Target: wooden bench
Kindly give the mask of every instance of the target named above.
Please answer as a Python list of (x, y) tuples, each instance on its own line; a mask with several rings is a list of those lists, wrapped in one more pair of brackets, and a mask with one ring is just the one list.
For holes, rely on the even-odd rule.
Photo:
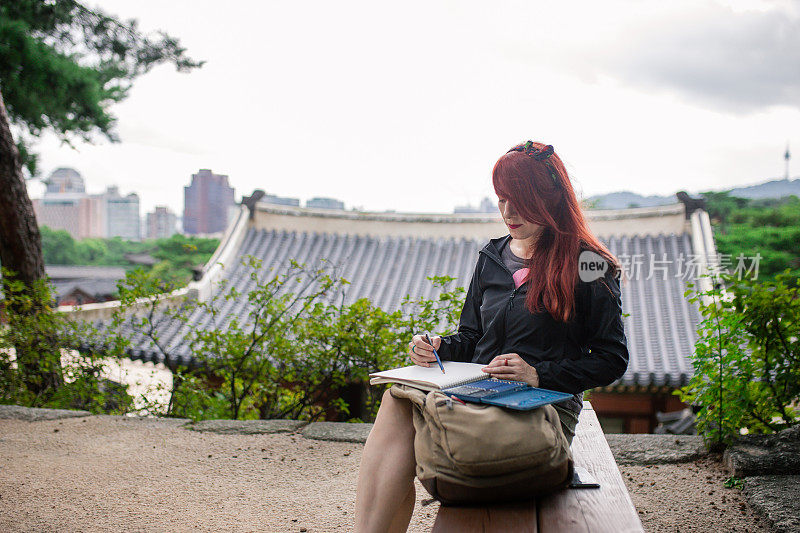
[(532, 502), (502, 506), (470, 507), (440, 507), (433, 529), (434, 533), (468, 532), (477, 531), (482, 532), (589, 533), (606, 532), (622, 533), (643, 531), (641, 523), (601, 428), (596, 415), (589, 402), (585, 402), (571, 447), (575, 464), (588, 470), (602, 486), (598, 489), (565, 489)]

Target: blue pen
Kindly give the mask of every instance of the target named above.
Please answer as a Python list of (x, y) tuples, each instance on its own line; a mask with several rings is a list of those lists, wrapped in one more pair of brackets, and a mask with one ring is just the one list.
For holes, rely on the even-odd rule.
[(425, 337), (425, 339), (427, 343), (431, 346), (434, 354), (436, 358), (438, 364), (443, 374), (444, 373), (445, 373), (441, 360), (436, 350), (433, 346), (433, 344), (428, 334), (426, 332)]

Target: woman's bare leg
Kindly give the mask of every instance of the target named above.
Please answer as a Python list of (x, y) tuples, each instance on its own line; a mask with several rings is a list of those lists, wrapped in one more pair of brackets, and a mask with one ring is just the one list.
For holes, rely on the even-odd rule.
[(356, 504), (356, 531), (365, 532), (406, 531), (412, 514), (415, 502), (415, 491), (413, 481), (415, 474), (415, 461), (413, 445), (414, 433), (411, 405), (409, 401), (395, 398), (386, 390), (373, 427), (366, 442), (362, 456), (358, 478)]
[(416, 490), (412, 479), (409, 490), (406, 497), (400, 504), (394, 516), (388, 531), (391, 533), (404, 533), (406, 532), (413, 513), (416, 501)]

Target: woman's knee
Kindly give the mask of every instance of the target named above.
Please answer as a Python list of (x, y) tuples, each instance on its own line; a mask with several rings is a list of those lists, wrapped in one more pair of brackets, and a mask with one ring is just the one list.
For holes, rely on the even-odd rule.
[(391, 394), (390, 389), (386, 389), (383, 394), (382, 396), (382, 400), (381, 405), (388, 400), (390, 401), (396, 399)]
[(389, 430), (393, 433), (398, 434), (405, 432), (409, 433), (413, 435), (413, 418), (411, 402), (403, 398), (396, 398), (387, 390), (383, 394), (381, 403), (375, 421), (375, 427), (379, 427), (382, 430)]
[(397, 398), (392, 395), (388, 388), (383, 394), (379, 409), (389, 410), (400, 412), (409, 416), (411, 415), (411, 401), (405, 398)]

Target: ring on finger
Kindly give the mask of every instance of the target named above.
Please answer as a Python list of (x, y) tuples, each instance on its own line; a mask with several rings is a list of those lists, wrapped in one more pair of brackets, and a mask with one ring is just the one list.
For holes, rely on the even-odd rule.
[(411, 351), (415, 354), (417, 355), (419, 354), (416, 354), (415, 347), (415, 345), (412, 345), (412, 347)]

